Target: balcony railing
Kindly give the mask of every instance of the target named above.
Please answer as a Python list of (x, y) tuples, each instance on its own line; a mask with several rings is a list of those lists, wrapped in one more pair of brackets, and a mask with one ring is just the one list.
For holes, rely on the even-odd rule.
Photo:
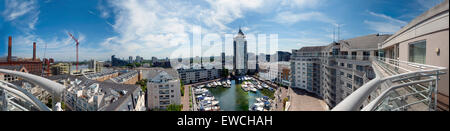
[(1, 108), (0, 110), (5, 111), (30, 111), (37, 110), (50, 111), (50, 109), (33, 95), (25, 90), (25, 89), (18, 87), (14, 85), (1, 80), (0, 81), (0, 87), (1, 99), (0, 97), (1, 103)]
[[(12, 84), (5, 81), (0, 80), (0, 87), (1, 97), (2, 103), (1, 101), (2, 108), (1, 110), (20, 110), (24, 111), (31, 110), (48, 111), (52, 110), (49, 108), (33, 95), (24, 89), (16, 86)], [(42, 77), (27, 73), (9, 70), (4, 69), (0, 69), (0, 73), (7, 74), (17, 77), (19, 77), (40, 87), (51, 93), (54, 101), (59, 101), (62, 96), (64, 92), (65, 88), (64, 86), (58, 83)]]
[(437, 96), (438, 81), (440, 75), (445, 74), (446, 68), (397, 60), (385, 58), (377, 58), (375, 59), (371, 59), (373, 69), (375, 70), (376, 77), (365, 84), (358, 89), (332, 109), (334, 111), (354, 111), (358, 110), (369, 111), (404, 111), (427, 110), (431, 111), (436, 110)]
[[(371, 56), (337, 55), (329, 55), (325, 56), (300, 56), (303, 57), (319, 57), (331, 60), (336, 59), (341, 59), (365, 61), (370, 62), (374, 72), (367, 71), (363, 76), (363, 82), (365, 83), (349, 96), (337, 105), (333, 110), (336, 111), (354, 111), (358, 110), (371, 111), (397, 111), (420, 110), (436, 110), (437, 96), (437, 92), (439, 76), (445, 74), (446, 68), (423, 64), (421, 64), (385, 58)], [(337, 63), (330, 61), (330, 66), (337, 66)]]

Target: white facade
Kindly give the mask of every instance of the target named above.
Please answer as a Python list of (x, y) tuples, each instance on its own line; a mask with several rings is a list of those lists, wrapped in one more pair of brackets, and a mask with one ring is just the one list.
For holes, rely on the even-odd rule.
[(185, 84), (189, 84), (211, 80), (215, 79), (220, 78), (220, 73), (219, 69), (179, 69), (178, 71), (179, 77), (183, 82)]
[(235, 74), (236, 75), (245, 75), (248, 71), (248, 60), (247, 45), (247, 41), (245, 36), (240, 29), (238, 35), (234, 38), (233, 45), (234, 52), (233, 61), (233, 71)]
[(81, 77), (77, 77), (66, 75), (57, 75), (55, 76), (50, 76), (47, 78), (57, 82), (65, 86), (67, 88), (62, 97), (66, 107), (66, 109), (73, 111), (142, 111), (146, 110), (145, 105), (145, 93), (138, 86), (134, 85), (117, 84), (110, 82), (101, 82), (88, 79)]
[(321, 89), (320, 91), (321, 82), (320, 78), (322, 74), (320, 68), (321, 70), (321, 62), (320, 55), (321, 57), (323, 47), (307, 47), (299, 50), (293, 50), (292, 54), (291, 63), (291, 86), (292, 88), (296, 88), (303, 89), (309, 92), (314, 93), (318, 95), (321, 95)]
[(332, 43), (326, 46), (307, 47), (297, 50), (293, 50), (291, 61), (291, 72), (292, 76), (291, 81), (291, 87), (296, 88), (303, 89), (309, 92), (321, 96), (330, 107), (334, 107), (341, 101), (375, 76), (370, 65), (371, 64), (370, 59), (378, 55), (377, 48), (378, 44), (387, 39), (390, 35), (386, 35), (372, 34), (374, 35), (369, 35), (350, 39)]
[(152, 72), (157, 74), (149, 74), (152, 76), (150, 76), (147, 84), (148, 104), (148, 108), (151, 109), (167, 109), (168, 106), (172, 104), (179, 105), (181, 104), (180, 80), (179, 79), (168, 74), (167, 72), (160, 70), (161, 71), (154, 72)]
[[(271, 81), (285, 86), (289, 86), (290, 81), (290, 75), (289, 71), (291, 67), (290, 66), (289, 62), (265, 62), (259, 64), (259, 68), (258, 77), (263, 80)], [(284, 73), (289, 73), (287, 74), (282, 74)]]

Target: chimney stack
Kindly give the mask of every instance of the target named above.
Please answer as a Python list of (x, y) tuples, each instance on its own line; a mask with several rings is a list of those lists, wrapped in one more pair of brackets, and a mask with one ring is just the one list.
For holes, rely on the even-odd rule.
[(12, 46), (12, 38), (13, 37), (9, 36), (8, 47), (8, 54), (7, 61), (10, 62), (11, 62), (11, 58), (12, 56), (11, 52)]
[(36, 59), (36, 42), (33, 42), (33, 61), (37, 60)]

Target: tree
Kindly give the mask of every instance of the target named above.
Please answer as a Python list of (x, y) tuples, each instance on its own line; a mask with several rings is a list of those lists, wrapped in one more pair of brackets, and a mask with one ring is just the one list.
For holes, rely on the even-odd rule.
[(228, 69), (222, 69), (222, 77), (228, 77), (229, 75)]
[(52, 100), (53, 99), (49, 98), (47, 104), (46, 104), (49, 108), (53, 108), (52, 105)]
[(180, 88), (181, 96), (184, 96), (184, 84), (180, 79)]
[(127, 67), (132, 68), (134, 65), (130, 63), (126, 65)]
[(143, 65), (140, 63), (135, 63), (135, 67), (141, 67)]
[(288, 102), (289, 100), (289, 98), (285, 97), (287, 98), (284, 98), (282, 102), (283, 102), (283, 110), (285, 108), (287, 100)]
[(183, 105), (170, 104), (169, 106), (168, 104), (167, 111), (181, 111), (183, 107)]
[(136, 85), (140, 85), (140, 86), (143, 92), (144, 91), (145, 92), (147, 88), (147, 84), (146, 84), (148, 80), (147, 79), (143, 79), (138, 81), (137, 80)]
[(61, 107), (64, 111), (65, 109), (65, 103), (63, 102), (61, 102)]

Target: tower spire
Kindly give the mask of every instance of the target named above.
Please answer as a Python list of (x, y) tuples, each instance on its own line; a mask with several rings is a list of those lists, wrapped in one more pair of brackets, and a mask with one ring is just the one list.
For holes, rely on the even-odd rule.
[(240, 26), (239, 25), (239, 30), (238, 34), (243, 35), (245, 34), (242, 32), (242, 31)]

